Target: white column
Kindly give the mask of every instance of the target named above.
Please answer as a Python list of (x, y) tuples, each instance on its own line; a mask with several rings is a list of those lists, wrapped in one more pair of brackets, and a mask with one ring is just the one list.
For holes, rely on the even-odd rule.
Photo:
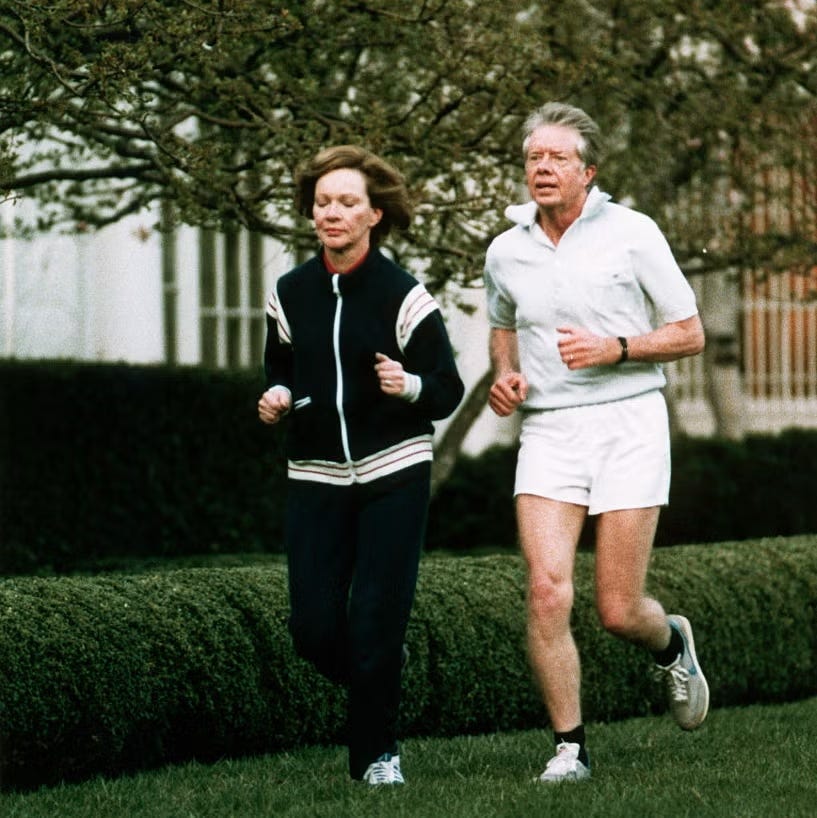
[(11, 210), (13, 206), (13, 195), (11, 192), (0, 205), (0, 227), (2, 231), (2, 243), (3, 249), (0, 267), (2, 278), (3, 339), (3, 356), (12, 358), (15, 348), (14, 341), (16, 317), (16, 278), (15, 255), (15, 241), (12, 234), (13, 220)]

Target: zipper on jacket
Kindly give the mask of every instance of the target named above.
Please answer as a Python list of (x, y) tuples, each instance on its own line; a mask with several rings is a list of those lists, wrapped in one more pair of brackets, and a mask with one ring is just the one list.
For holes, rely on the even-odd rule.
[(342, 447), (347, 461), (351, 463), (352, 459), (349, 447), (347, 426), (343, 408), (343, 380), (340, 353), (340, 334), (342, 303), (343, 299), (339, 289), (339, 274), (333, 274), (332, 279), (332, 285), (336, 298), (336, 304), (333, 329), (333, 345), (336, 373), (336, 406), (339, 418)]

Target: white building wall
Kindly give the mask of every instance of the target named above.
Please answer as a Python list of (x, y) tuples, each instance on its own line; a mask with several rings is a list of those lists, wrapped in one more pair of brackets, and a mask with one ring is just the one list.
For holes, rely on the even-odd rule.
[(149, 228), (150, 220), (133, 218), (103, 230), (85, 253), (86, 276), (92, 288), (90, 300), (95, 310), (92, 325), (93, 360), (124, 361), (134, 363), (156, 363), (164, 360), (160, 244), (159, 236)]
[(158, 235), (150, 231), (150, 217), (131, 217), (96, 233), (68, 235), (54, 232), (31, 239), (15, 237), (8, 234), (18, 209), (26, 208), (26, 202), (4, 202), (0, 207), (0, 219), (5, 229), (0, 259), (0, 336), (3, 341), (3, 354), (8, 357), (25, 358), (124, 361), (139, 363), (159, 362), (163, 359), (160, 243)]
[(178, 332), (177, 337), (177, 356), (179, 364), (196, 365), (201, 359), (201, 342), (199, 328), (200, 285), (199, 276), (198, 231), (190, 227), (182, 227), (177, 230), (175, 238), (175, 263), (176, 271)]

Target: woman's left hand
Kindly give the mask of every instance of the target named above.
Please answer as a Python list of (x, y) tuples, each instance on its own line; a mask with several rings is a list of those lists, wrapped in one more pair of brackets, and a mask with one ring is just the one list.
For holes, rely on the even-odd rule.
[(393, 360), (378, 351), (375, 355), (377, 363), (374, 368), (379, 380), (381, 391), (386, 394), (393, 395), (401, 395), (405, 387), (405, 379), (403, 367), (401, 363)]

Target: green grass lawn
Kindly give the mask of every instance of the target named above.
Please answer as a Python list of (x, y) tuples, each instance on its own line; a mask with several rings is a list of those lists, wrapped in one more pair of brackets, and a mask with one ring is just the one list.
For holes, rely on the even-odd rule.
[(318, 818), (397, 818), (404, 815), (419, 818), (525, 818), (529, 816), (629, 818), (655, 816), (815, 818), (817, 814), (817, 697), (802, 702), (712, 711), (703, 728), (690, 734), (679, 730), (668, 716), (588, 726), (593, 776), (589, 782), (547, 786), (532, 783), (551, 753), (550, 737), (543, 730), (446, 739), (411, 739), (403, 742), (401, 760), (408, 785), (398, 788), (373, 789), (347, 779), (344, 748), (309, 748), (270, 756), (172, 767), (115, 780), (101, 779), (23, 794), (0, 794), (0, 814), (5, 818), (260, 818), (271, 816), (314, 816)]

